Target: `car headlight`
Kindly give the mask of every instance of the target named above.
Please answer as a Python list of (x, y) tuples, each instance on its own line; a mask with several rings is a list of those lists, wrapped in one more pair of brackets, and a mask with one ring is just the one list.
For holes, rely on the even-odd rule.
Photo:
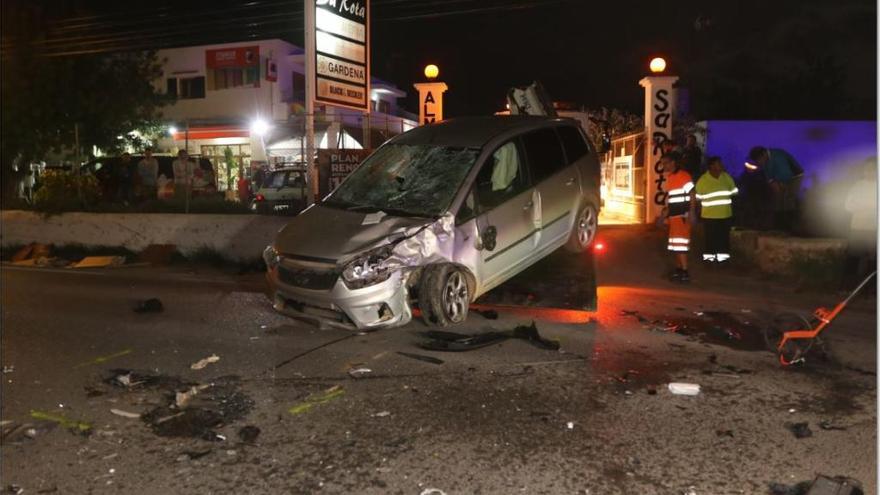
[(364, 253), (348, 263), (342, 271), (343, 282), (351, 289), (357, 289), (383, 282), (388, 279), (393, 271), (390, 267), (385, 266), (384, 263), (392, 254), (392, 246), (385, 246)]
[(268, 270), (273, 270), (280, 262), (280, 256), (276, 249), (271, 245), (266, 247), (263, 253), (263, 259), (266, 265)]

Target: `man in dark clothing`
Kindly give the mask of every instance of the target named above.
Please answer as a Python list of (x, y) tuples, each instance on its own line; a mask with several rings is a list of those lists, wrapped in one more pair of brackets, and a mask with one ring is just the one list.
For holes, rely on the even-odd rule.
[(122, 202), (126, 204), (130, 203), (133, 199), (134, 195), (134, 182), (137, 171), (137, 165), (131, 159), (130, 153), (126, 152), (121, 155), (117, 170), (115, 172), (118, 182), (118, 199)]
[(705, 171), (702, 166), (702, 151), (697, 144), (696, 136), (693, 134), (689, 134), (686, 139), (686, 144), (682, 151), (682, 158), (685, 170), (690, 174), (692, 178), (699, 178)]
[(799, 196), (803, 174), (803, 169), (797, 161), (788, 153), (782, 149), (757, 146), (751, 149), (748, 157), (747, 166), (757, 166), (763, 171), (771, 190), (772, 196), (772, 205), (775, 228), (790, 231), (798, 217), (799, 209)]

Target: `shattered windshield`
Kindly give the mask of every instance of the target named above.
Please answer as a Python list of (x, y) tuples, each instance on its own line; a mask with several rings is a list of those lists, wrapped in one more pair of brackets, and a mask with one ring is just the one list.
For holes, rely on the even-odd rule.
[(426, 145), (390, 144), (382, 147), (373, 154), (340, 185), (325, 202), (326, 205), (361, 210), (382, 210), (387, 213), (434, 217), (442, 215), (448, 208), (461, 183), (477, 159), (480, 149)]

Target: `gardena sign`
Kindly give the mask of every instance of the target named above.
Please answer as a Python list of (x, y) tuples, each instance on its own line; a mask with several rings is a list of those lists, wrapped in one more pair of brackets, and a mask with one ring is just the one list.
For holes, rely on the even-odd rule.
[(315, 0), (314, 24), (309, 31), (314, 37), (315, 54), (309, 54), (314, 65), (315, 89), (314, 102), (335, 105), (353, 108), (368, 112), (370, 103), (369, 6), (369, 0)]

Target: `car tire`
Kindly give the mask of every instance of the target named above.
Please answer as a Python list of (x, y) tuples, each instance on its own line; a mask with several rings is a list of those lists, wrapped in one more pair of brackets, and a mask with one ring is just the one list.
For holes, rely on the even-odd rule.
[(571, 252), (578, 253), (583, 252), (589, 249), (595, 239), (598, 228), (598, 209), (591, 203), (589, 202), (579, 210), (574, 223), (570, 237), (566, 245), (566, 249)]
[(419, 306), (423, 319), (427, 325), (445, 327), (461, 323), (466, 320), (470, 301), (470, 288), (468, 284), (467, 276), (461, 268), (451, 264), (431, 264), (424, 269), (419, 286)]

